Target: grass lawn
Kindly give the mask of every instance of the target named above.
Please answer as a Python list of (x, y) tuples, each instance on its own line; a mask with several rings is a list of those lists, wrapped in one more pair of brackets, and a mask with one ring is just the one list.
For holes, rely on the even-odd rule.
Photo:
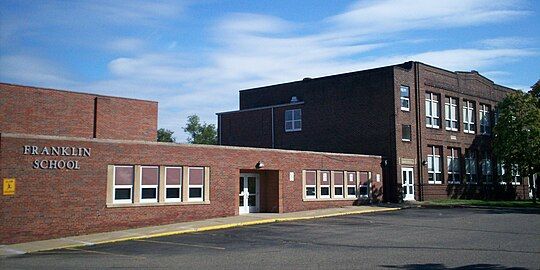
[(505, 207), (531, 207), (540, 208), (540, 202), (537, 200), (537, 204), (533, 204), (532, 200), (508, 201), (499, 201), (477, 200), (453, 199), (444, 199), (440, 200), (434, 200), (426, 202), (430, 205), (445, 206), (451, 206), (455, 205), (457, 206), (461, 205), (478, 206)]

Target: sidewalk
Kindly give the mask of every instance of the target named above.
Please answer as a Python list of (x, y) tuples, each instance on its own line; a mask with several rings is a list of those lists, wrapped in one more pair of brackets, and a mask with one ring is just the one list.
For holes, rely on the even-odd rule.
[(324, 209), (278, 214), (279, 213), (260, 213), (227, 217), (197, 221), (139, 228), (78, 236), (7, 245), (0, 245), (0, 256), (6, 256), (41, 251), (65, 248), (69, 248), (114, 242), (155, 237), (212, 230), (223, 229), (235, 227), (276, 222), (301, 220), (345, 215), (369, 213), (387, 211), (392, 211), (402, 209), (398, 207), (361, 206), (348, 206), (348, 207)]

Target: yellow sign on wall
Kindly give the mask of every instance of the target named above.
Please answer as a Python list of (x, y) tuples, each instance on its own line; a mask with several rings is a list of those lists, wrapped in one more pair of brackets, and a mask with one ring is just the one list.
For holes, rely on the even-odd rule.
[(14, 195), (15, 193), (16, 185), (15, 178), (4, 178), (3, 181), (3, 195)]

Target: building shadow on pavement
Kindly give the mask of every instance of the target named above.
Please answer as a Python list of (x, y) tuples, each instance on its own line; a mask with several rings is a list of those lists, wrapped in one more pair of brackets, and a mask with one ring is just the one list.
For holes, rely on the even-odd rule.
[(395, 265), (381, 265), (381, 267), (389, 268), (394, 269), (420, 270), (426, 269), (437, 270), (496, 270), (501, 270), (505, 269), (516, 270), (526, 270), (526, 268), (516, 267), (507, 267), (502, 265), (496, 264), (475, 264), (467, 265), (456, 267), (447, 267), (443, 264), (429, 263), (427, 264), (419, 264)]

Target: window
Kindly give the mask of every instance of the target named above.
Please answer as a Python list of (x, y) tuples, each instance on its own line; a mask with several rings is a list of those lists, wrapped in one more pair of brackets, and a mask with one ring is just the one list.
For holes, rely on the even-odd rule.
[(458, 122), (457, 118), (458, 106), (458, 102), (456, 98), (449, 97), (445, 97), (445, 124), (446, 130), (454, 131), (458, 131)]
[(181, 200), (182, 192), (181, 188), (182, 182), (182, 167), (165, 167), (165, 202), (180, 202)]
[(204, 168), (200, 167), (191, 167), (189, 168), (188, 189), (188, 201), (203, 201), (204, 175)]
[(460, 182), (460, 149), (458, 148), (449, 148), (450, 154), (447, 158), (448, 183), (451, 184), (459, 184)]
[(471, 101), (464, 101), (463, 108), (463, 128), (465, 133), (467, 133), (474, 134), (476, 129), (475, 122), (475, 112), (474, 103)]
[(410, 90), (408, 86), (401, 85), (400, 88), (400, 96), (401, 110), (404, 111), (410, 111)]
[(426, 122), (426, 127), (433, 128), (439, 128), (440, 124), (439, 111), (439, 96), (436, 94), (428, 92), (426, 92), (425, 97)]
[(465, 160), (465, 182), (472, 184), (476, 184), (477, 182), (476, 158), (476, 156), (475, 151), (471, 150), (467, 150)]
[(302, 127), (302, 114), (301, 109), (295, 109), (291, 110), (286, 110), (285, 113), (285, 131), (288, 132), (297, 131), (301, 131)]
[(402, 141), (411, 141), (411, 125), (402, 125)]
[(334, 197), (339, 198), (343, 198), (344, 196), (343, 188), (344, 186), (344, 176), (343, 172), (334, 172)]
[(367, 172), (360, 172), (359, 175), (359, 180), (358, 197), (369, 197), (369, 173)]
[(148, 202), (157, 202), (158, 189), (159, 177), (159, 168), (156, 166), (141, 166), (141, 186), (140, 201), (141, 203)]
[(428, 183), (433, 184), (441, 184), (442, 182), (441, 180), (442, 176), (441, 171), (441, 167), (440, 148), (435, 146), (431, 146), (430, 149), (430, 153), (427, 157), (428, 161)]
[(484, 183), (491, 183), (492, 181), (492, 165), (489, 153), (486, 151), (484, 151), (482, 156), (481, 165), (482, 175)]
[(330, 198), (330, 172), (328, 171), (321, 171), (320, 174), (320, 192), (321, 198)]
[(512, 177), (511, 181), (512, 185), (520, 185), (521, 181), (522, 181), (522, 177), (521, 177), (518, 165), (514, 164), (512, 166), (512, 171), (511, 173)]
[(114, 166), (113, 182), (114, 184), (113, 203), (133, 203), (132, 196), (133, 192), (134, 172), (133, 166)]
[(479, 116), (480, 128), (480, 134), (487, 135), (491, 133), (490, 113), (490, 106), (485, 104), (480, 104)]
[(305, 185), (305, 192), (306, 198), (316, 198), (316, 172), (314, 171), (306, 171), (305, 176), (306, 174)]
[(356, 180), (356, 173), (354, 172), (348, 172), (347, 175), (347, 197), (350, 198), (356, 198), (356, 185), (357, 187)]
[(497, 171), (499, 184), (506, 184), (504, 177), (506, 173), (505, 164), (501, 162), (498, 162), (497, 165)]

